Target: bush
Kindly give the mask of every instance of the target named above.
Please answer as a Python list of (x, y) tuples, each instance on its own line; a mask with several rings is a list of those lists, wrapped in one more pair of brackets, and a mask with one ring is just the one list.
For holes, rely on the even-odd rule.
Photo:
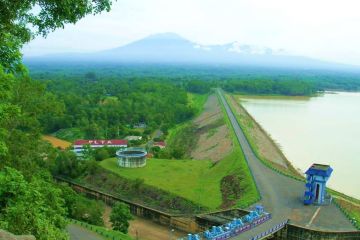
[(96, 149), (94, 154), (95, 156), (95, 160), (97, 161), (101, 161), (110, 157), (109, 150), (109, 148), (105, 147), (97, 149)]
[(133, 219), (133, 218), (130, 212), (129, 206), (124, 203), (118, 202), (114, 205), (110, 216), (110, 220), (114, 230), (122, 231), (120, 232), (126, 233), (128, 232), (129, 222), (129, 221)]
[(102, 217), (104, 210), (104, 203), (100, 201), (89, 199), (82, 195), (76, 193), (73, 189), (66, 185), (59, 185), (62, 191), (62, 197), (65, 201), (65, 206), (67, 209), (68, 214), (68, 218), (70, 218), (89, 223), (95, 225), (100, 226), (104, 225)]

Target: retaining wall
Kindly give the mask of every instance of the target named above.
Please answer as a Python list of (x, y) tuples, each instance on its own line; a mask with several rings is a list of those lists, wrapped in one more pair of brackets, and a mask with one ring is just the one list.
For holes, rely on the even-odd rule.
[(331, 231), (322, 231), (314, 230), (302, 227), (297, 225), (291, 224), (287, 224), (285, 228), (281, 229), (280, 231), (276, 233), (273, 239), (278, 240), (338, 240), (342, 239), (347, 240), (360, 240), (360, 231), (335, 232)]
[[(248, 211), (240, 209), (233, 209), (217, 211), (196, 215), (185, 215), (179, 214), (177, 215), (164, 212), (136, 203), (118, 197), (113, 195), (109, 194), (81, 185), (70, 180), (59, 177), (55, 177), (56, 181), (65, 182), (77, 192), (82, 193), (89, 197), (104, 201), (108, 205), (112, 206), (115, 202), (120, 201), (129, 205), (131, 213), (134, 215), (145, 218), (162, 225), (168, 226), (169, 229), (174, 228), (189, 233), (194, 233), (203, 231), (214, 225), (221, 225), (219, 221), (215, 219), (224, 216), (242, 216), (248, 214)], [(321, 231), (309, 229), (292, 224), (286, 224), (286, 226), (272, 236), (267, 236), (263, 238), (256, 238), (259, 239), (290, 240), (338, 240), (342, 239), (347, 240), (360, 240), (360, 231), (341, 232)]]

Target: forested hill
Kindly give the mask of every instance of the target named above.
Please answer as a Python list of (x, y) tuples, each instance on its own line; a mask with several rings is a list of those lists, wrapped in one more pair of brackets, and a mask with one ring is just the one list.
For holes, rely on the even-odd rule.
[(147, 132), (151, 132), (160, 128), (165, 131), (169, 128), (187, 120), (194, 116), (196, 109), (189, 105), (188, 96), (187, 92), (183, 86), (169, 82), (143, 78), (137, 79), (99, 79), (92, 73), (88, 73), (81, 79), (73, 79), (69, 78), (65, 79), (51, 80), (47, 82), (47, 89), (56, 96), (63, 106), (63, 111), (55, 118), (49, 118), (42, 122), (45, 132), (52, 133), (62, 129), (75, 128), (83, 134), (77, 137), (81, 138), (118, 138), (129, 134), (129, 126), (143, 123), (147, 123)]
[[(131, 79), (142, 78), (159, 80), (180, 81), (198, 80), (203, 81), (212, 86), (222, 86), (228, 82), (253, 81), (253, 80), (262, 81), (266, 80), (270, 81), (274, 81), (274, 83), (292, 81), (310, 84), (314, 91), (332, 90), (347, 91), (360, 91), (360, 71), (354, 71), (317, 70), (305, 69), (277, 68), (252, 67), (248, 66), (214, 65), (206, 65), (156, 64), (98, 64), (80, 63), (76, 64), (63, 62), (63, 63), (34, 63), (27, 63), (32, 77), (39, 80), (58, 79), (58, 80), (67, 78), (76, 79), (80, 79), (89, 72), (94, 73), (100, 79)], [(295, 91), (295, 94), (307, 95), (308, 92)], [(266, 94), (271, 94), (272, 89), (268, 89)], [(286, 94), (286, 91), (281, 93), (278, 90), (277, 94)], [(230, 90), (235, 88), (227, 88)], [(256, 93), (261, 94), (261, 92)]]

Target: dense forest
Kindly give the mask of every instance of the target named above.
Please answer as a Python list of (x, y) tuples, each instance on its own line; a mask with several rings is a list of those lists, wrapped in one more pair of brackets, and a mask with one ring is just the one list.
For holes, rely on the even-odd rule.
[(331, 90), (348, 91), (360, 91), (360, 71), (353, 70), (344, 71), (307, 69), (273, 68), (245, 66), (211, 65), (177, 65), (165, 64), (161, 65), (149, 64), (144, 64), (140, 65), (132, 64), (98, 63), (60, 62), (37, 62), (33, 60), (31, 61), (25, 61), (30, 70), (31, 76), (35, 79), (64, 79), (69, 77), (80, 78), (89, 72), (96, 72), (96, 75), (112, 79), (117, 78), (132, 78), (135, 76), (141, 78), (145, 77), (160, 80), (166, 80), (185, 81), (198, 80), (203, 81), (212, 86), (220, 85), (227, 82), (252, 81), (265, 80), (277, 82), (288, 81), (303, 82), (308, 83), (317, 91)]
[(97, 80), (92, 73), (84, 75), (83, 79), (78, 80), (64, 79), (48, 81), (47, 86), (48, 91), (55, 95), (60, 107), (59, 114), (55, 117), (43, 118), (41, 120), (45, 132), (52, 133), (62, 129), (74, 128), (79, 130), (82, 134), (77, 137), (84, 138), (117, 138), (132, 134), (138, 135), (137, 131), (132, 131), (132, 126), (142, 123), (146, 124), (147, 134), (159, 128), (165, 131), (176, 124), (180, 123), (191, 118), (195, 114), (195, 109), (188, 105), (188, 98), (186, 90), (179, 86), (165, 81), (160, 81), (143, 78), (126, 80), (120, 79), (105, 79)]
[[(316, 90), (313, 83), (300, 80), (242, 80), (207, 81), (196, 77), (151, 76), (132, 75), (128, 77), (112, 77), (105, 74), (90, 71), (80, 75), (73, 75), (69, 71), (65, 76), (60, 74), (51, 74), (46, 77), (42, 74), (35, 76), (37, 88), (46, 88), (47, 92), (45, 101), (49, 110), (40, 110), (39, 119), (44, 132), (50, 134), (54, 133), (58, 136), (71, 141), (80, 138), (119, 138), (128, 135), (148, 135), (157, 129), (161, 129), (165, 134), (168, 129), (193, 117), (197, 110), (189, 104), (188, 94), (206, 94), (213, 88), (222, 87), (225, 91), (249, 94), (309, 95), (315, 94)], [(138, 131), (132, 127), (144, 122), (146, 126), (145, 131)]]

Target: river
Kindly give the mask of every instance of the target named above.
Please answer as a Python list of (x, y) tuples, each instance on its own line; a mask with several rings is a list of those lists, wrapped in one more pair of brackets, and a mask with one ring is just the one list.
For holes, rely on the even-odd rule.
[(360, 93), (350, 93), (338, 92), (336, 93), (327, 93), (322, 96), (307, 98), (291, 98), (273, 97), (255, 98), (247, 97), (242, 99), (241, 103), (247, 110), (262, 126), (278, 144), (286, 156), (293, 164), (297, 168), (304, 172), (313, 163), (329, 164), (334, 170), (330, 179), (328, 185), (334, 189), (355, 197), (360, 198)]

